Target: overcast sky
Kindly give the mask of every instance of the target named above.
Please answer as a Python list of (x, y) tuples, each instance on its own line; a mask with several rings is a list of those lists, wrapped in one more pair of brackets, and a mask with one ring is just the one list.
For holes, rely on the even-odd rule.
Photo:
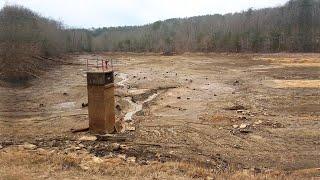
[(243, 10), (246, 10), (251, 7), (255, 9), (282, 5), (288, 0), (0, 0), (0, 5), (1, 9), (5, 4), (18, 4), (29, 8), (47, 17), (50, 17), (61, 21), (70, 27), (78, 27), (82, 28), (119, 26), (128, 25), (141, 25), (154, 22), (158, 20), (164, 20), (169, 18), (184, 17), (189, 17), (198, 15), (217, 14), (215, 13), (223, 14), (233, 12), (239, 12)]

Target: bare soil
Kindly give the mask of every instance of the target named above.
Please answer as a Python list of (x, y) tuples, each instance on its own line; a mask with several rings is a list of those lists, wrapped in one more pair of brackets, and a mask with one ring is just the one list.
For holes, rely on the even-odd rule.
[[(125, 178), (168, 179), (209, 178), (226, 179), (257, 179), (261, 178), (286, 179), (320, 177), (320, 54), (218, 54), (188, 53), (172, 56), (163, 56), (155, 54), (120, 54), (103, 53), (91, 54), (70, 55), (71, 63), (49, 71), (38, 79), (31, 80), (28, 85), (18, 87), (0, 86), (0, 179), (42, 179), (59, 178), (120, 179)], [(114, 59), (116, 87), (116, 104), (117, 120), (123, 119), (127, 113), (134, 110), (133, 104), (142, 105), (142, 110), (134, 114), (131, 122), (124, 123), (129, 128), (121, 134), (127, 138), (118, 149), (112, 149), (115, 142), (105, 141), (79, 141), (82, 136), (89, 136), (89, 132), (73, 133), (69, 130), (88, 127), (88, 113), (86, 107), (82, 107), (82, 103), (87, 103), (86, 74), (86, 58), (103, 58)], [(25, 143), (36, 145), (36, 149), (25, 147)], [(157, 94), (154, 98), (147, 100), (152, 94)]]

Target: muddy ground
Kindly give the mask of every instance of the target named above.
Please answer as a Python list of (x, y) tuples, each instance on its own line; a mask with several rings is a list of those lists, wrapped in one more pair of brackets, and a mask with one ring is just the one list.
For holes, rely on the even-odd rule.
[[(0, 179), (65, 178), (88, 178), (92, 179), (107, 178), (170, 178), (174, 179), (199, 178), (253, 178), (257, 177), (282, 178), (303, 178), (320, 177), (320, 54), (201, 54), (189, 53), (173, 56), (162, 56), (155, 54), (118, 54), (103, 53), (93, 54), (68, 55), (72, 63), (49, 71), (40, 78), (19, 87), (11, 87), (4, 83), (0, 90), (0, 170)], [(70, 129), (88, 128), (88, 116), (87, 107), (82, 107), (82, 103), (87, 103), (86, 77), (86, 59), (106, 59), (113, 59), (115, 74), (117, 120), (122, 120), (123, 131), (120, 137), (125, 137), (125, 141), (85, 141), (81, 138), (90, 136), (89, 132), (72, 133)]]

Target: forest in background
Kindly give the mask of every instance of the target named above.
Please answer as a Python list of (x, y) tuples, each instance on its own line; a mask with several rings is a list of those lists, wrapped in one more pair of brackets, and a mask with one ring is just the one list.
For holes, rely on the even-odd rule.
[(279, 7), (254, 10), (250, 9), (239, 13), (221, 15), (217, 14), (187, 18), (182, 18), (170, 19), (141, 26), (114, 27), (91, 29), (72, 29), (66, 28), (59, 22), (45, 18), (23, 7), (11, 6), (3, 8), (0, 12), (0, 43), (8, 42), (17, 44), (26, 43), (36, 44), (44, 55), (55, 55), (66, 52), (118, 51), (129, 52), (162, 52), (166, 51), (183, 52), (297, 52), (320, 52), (320, 0), (291, 0), (283, 6)]
[(245, 12), (221, 15), (220, 14), (178, 19), (170, 19), (143, 26), (108, 28), (94, 29), (90, 34), (90, 40), (85, 42), (92, 42), (84, 47), (90, 47), (92, 51), (159, 52), (167, 51), (182, 52), (264, 52), (268, 53), (273, 52), (320, 52), (320, 0), (289, 0), (284, 6), (257, 10), (250, 9)]
[(69, 52), (94, 52), (101, 51), (124, 52), (161, 52), (170, 53), (175, 52), (179, 53), (188, 52), (262, 52), (266, 53), (281, 52), (320, 52), (320, 0), (290, 0), (284, 6), (255, 10), (251, 9), (238, 13), (219, 15), (210, 15), (187, 18), (170, 19), (140, 26), (113, 27), (93, 29), (74, 29), (66, 28), (61, 22), (46, 18), (28, 9), (18, 6), (6, 6), (0, 10), (0, 79), (22, 79), (36, 76), (52, 62), (48, 57), (57, 56)]

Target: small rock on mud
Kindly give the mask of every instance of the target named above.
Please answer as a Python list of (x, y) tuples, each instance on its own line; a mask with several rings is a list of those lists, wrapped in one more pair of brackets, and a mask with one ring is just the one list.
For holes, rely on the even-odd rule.
[(81, 141), (96, 141), (97, 139), (97, 137), (95, 136), (83, 136), (78, 140)]
[(131, 131), (135, 131), (137, 129), (133, 126), (126, 126), (126, 130)]
[(136, 157), (128, 157), (126, 160), (127, 162), (134, 163), (136, 162)]
[(90, 169), (87, 165), (81, 164), (79, 165), (82, 170), (86, 171)]
[(24, 143), (21, 147), (22, 147), (27, 150), (33, 150), (37, 149), (37, 146), (33, 144), (28, 143)]
[(110, 145), (110, 149), (113, 151), (117, 151), (121, 149), (121, 147), (119, 143), (113, 143)]
[(101, 158), (97, 157), (93, 157), (92, 161), (97, 164), (99, 164), (103, 162), (103, 160)]
[(247, 126), (247, 124), (242, 124), (238, 127), (241, 129), (245, 129)]
[(255, 125), (259, 125), (263, 123), (264, 122), (260, 120), (256, 122), (254, 122)]
[(123, 160), (126, 160), (126, 155), (124, 154), (120, 154), (118, 155), (117, 156), (117, 157)]

